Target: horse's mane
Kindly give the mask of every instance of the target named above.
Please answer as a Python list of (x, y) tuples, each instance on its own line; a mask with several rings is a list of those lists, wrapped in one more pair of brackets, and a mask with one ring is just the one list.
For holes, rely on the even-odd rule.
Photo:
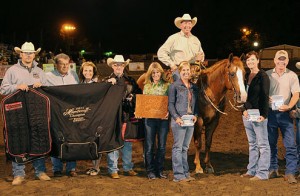
[(216, 78), (221, 76), (223, 74), (219, 73), (222, 72), (225, 68), (225, 63), (227, 66), (228, 62), (228, 59), (224, 59), (222, 60), (215, 63), (215, 64), (208, 68), (204, 70), (203, 69), (201, 74), (205, 75), (210, 76), (210, 78), (211, 80), (215, 80)]
[[(213, 80), (214, 80), (222, 75), (220, 72), (224, 71), (224, 70), (228, 64), (229, 59), (224, 59), (215, 63), (215, 64), (208, 68), (204, 70), (202, 70), (202, 73), (205, 75), (209, 75), (212, 81)], [(237, 66), (244, 72), (244, 67), (242, 62), (237, 56), (233, 57), (232, 63)]]

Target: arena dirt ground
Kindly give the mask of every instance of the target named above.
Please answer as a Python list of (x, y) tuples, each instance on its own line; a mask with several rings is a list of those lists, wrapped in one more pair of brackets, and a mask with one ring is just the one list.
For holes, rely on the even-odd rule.
[[(105, 155), (101, 163), (101, 174), (97, 176), (89, 176), (85, 175), (85, 171), (91, 166), (91, 161), (78, 161), (77, 169), (80, 176), (72, 178), (66, 176), (59, 178), (52, 178), (51, 181), (45, 182), (34, 179), (32, 164), (26, 164), (26, 182), (21, 186), (11, 186), (12, 179), (11, 162), (6, 162), (4, 153), (3, 138), (1, 138), (0, 149), (0, 195), (174, 195), (273, 195), (300, 195), (300, 181), (298, 184), (290, 185), (281, 178), (273, 179), (265, 181), (258, 181), (252, 182), (247, 179), (241, 178), (240, 175), (245, 172), (248, 160), (248, 145), (240, 113), (235, 111), (228, 105), (226, 109), (228, 116), (222, 115), (219, 126), (214, 134), (211, 157), (211, 161), (215, 170), (215, 174), (204, 174), (196, 175), (193, 171), (195, 168), (193, 161), (195, 149), (193, 143), (190, 145), (189, 158), (190, 169), (196, 181), (185, 183), (176, 183), (172, 181), (171, 151), (173, 140), (171, 131), (168, 137), (165, 169), (169, 179), (165, 179), (147, 180), (146, 173), (144, 167), (142, 153), (142, 147), (141, 143), (134, 143), (133, 152), (134, 169), (138, 172), (139, 176), (131, 177), (122, 175), (122, 168), (120, 171), (120, 179), (112, 179), (108, 176), (106, 164)], [(284, 174), (284, 152), (281, 140), (279, 140), (280, 174)], [(47, 158), (47, 174), (52, 177), (50, 158)], [(204, 153), (200, 156), (203, 160)], [(120, 168), (122, 167), (120, 160), (119, 162)], [(230, 92), (227, 96), (231, 96)], [(3, 123), (1, 122), (1, 129)]]

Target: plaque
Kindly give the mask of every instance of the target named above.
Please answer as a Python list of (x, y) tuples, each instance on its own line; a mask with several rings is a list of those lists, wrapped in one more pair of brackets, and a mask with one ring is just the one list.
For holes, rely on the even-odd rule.
[(259, 110), (257, 109), (249, 109), (247, 110), (248, 114), (248, 119), (246, 120), (256, 122), (259, 120), (260, 114)]
[(193, 121), (194, 115), (183, 115), (181, 118), (183, 122), (184, 123), (180, 126), (185, 127), (194, 126), (194, 122)]
[(279, 109), (284, 103), (284, 97), (281, 95), (273, 95), (272, 98), (272, 110), (279, 110)]
[(168, 112), (168, 96), (148, 95), (136, 94), (136, 103), (135, 116), (138, 118), (157, 118), (164, 119), (166, 116)]

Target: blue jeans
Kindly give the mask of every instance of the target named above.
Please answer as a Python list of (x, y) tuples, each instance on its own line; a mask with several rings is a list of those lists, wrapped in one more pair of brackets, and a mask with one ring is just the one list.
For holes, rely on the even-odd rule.
[(255, 122), (247, 121), (243, 115), (243, 121), (245, 128), (248, 140), (249, 148), (249, 162), (247, 168), (248, 169), (247, 174), (254, 176), (258, 176), (261, 179), (268, 179), (269, 170), (270, 164), (270, 147), (268, 139), (268, 135), (267, 124), (268, 120), (266, 119), (262, 122)]
[[(53, 166), (52, 168), (53, 172), (57, 172), (58, 171), (62, 172), (63, 170), (63, 164), (61, 160), (61, 159), (53, 157), (51, 157), (51, 159)], [(66, 161), (66, 173), (69, 173), (71, 171), (75, 171), (76, 165), (76, 161)]]
[[(134, 165), (132, 162), (132, 143), (130, 142), (126, 142), (125, 140), (124, 145), (125, 146), (121, 149), (120, 150), (122, 153), (122, 161), (123, 171), (127, 171), (132, 170)], [(119, 154), (119, 150), (115, 150), (117, 151), (113, 151), (107, 154), (108, 170), (108, 171), (110, 174), (115, 173), (117, 173), (119, 169), (118, 168), (118, 162)]]
[[(35, 172), (35, 176), (37, 176), (37, 177), (42, 173), (46, 171), (45, 163), (45, 159), (43, 158), (39, 158), (41, 159), (37, 159), (32, 162)], [(25, 177), (25, 164), (21, 164), (14, 162), (12, 162), (12, 167), (13, 175), (14, 177), (18, 176)]]
[(173, 131), (174, 143), (172, 149), (172, 163), (174, 178), (174, 180), (181, 180), (190, 177), (188, 161), (188, 151), (191, 140), (193, 135), (194, 127), (195, 126), (187, 127), (182, 127), (177, 124), (176, 123), (174, 119), (172, 117), (171, 123), (172, 133)]
[(270, 145), (271, 151), (271, 159), (270, 166), (269, 170), (277, 170), (279, 166), (278, 165), (277, 153), (278, 153), (277, 145), (278, 137), (278, 129), (279, 127), (282, 134), (284, 146), (286, 150), (285, 159), (286, 157), (286, 169), (285, 174), (294, 174), (297, 170), (297, 146), (296, 148), (294, 129), (293, 120), (289, 117), (289, 113), (287, 112), (271, 111), (273, 110), (269, 109), (268, 122), (268, 137)]
[(297, 127), (296, 132), (296, 142), (297, 146), (298, 160), (298, 170), (300, 170), (300, 119), (298, 118), (296, 118), (296, 129)]
[[(162, 172), (164, 168), (165, 155), (166, 151), (166, 144), (167, 136), (169, 129), (169, 124), (168, 120), (154, 119), (145, 119), (145, 132), (146, 130), (145, 139), (145, 151), (146, 169), (148, 173), (150, 172), (157, 173)], [(156, 145), (156, 137), (158, 138), (157, 151), (158, 152), (154, 153), (155, 146), (153, 145)]]

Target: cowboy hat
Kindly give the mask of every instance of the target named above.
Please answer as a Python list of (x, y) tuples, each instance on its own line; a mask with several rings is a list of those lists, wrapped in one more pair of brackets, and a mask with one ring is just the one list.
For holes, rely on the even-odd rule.
[(107, 63), (111, 68), (112, 64), (117, 63), (121, 63), (125, 64), (125, 66), (129, 64), (130, 60), (131, 59), (127, 59), (125, 62), (124, 59), (123, 55), (114, 55), (116, 56), (112, 59), (113, 58), (109, 58), (107, 59)]
[(26, 42), (21, 46), (21, 50), (19, 47), (15, 47), (14, 49), (16, 53), (20, 54), (22, 52), (32, 52), (36, 54), (38, 54), (41, 50), (41, 48), (39, 48), (35, 51), (34, 45), (30, 42)]
[(185, 14), (181, 17), (179, 17), (175, 18), (174, 22), (176, 27), (180, 29), (180, 25), (182, 21), (191, 21), (192, 23), (192, 27), (196, 25), (197, 21), (197, 17), (194, 17), (193, 20), (189, 14)]

